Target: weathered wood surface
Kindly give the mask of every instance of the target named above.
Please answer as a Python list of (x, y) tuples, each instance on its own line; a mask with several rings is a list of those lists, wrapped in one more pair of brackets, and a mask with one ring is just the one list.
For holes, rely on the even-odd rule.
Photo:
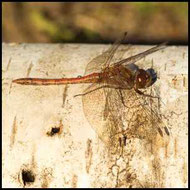
[[(74, 95), (81, 93), (84, 88), (82, 84), (77, 85), (57, 86), (24, 86), (12, 83), (13, 79), (25, 77), (57, 78), (83, 75), (87, 63), (107, 49), (108, 45), (52, 44), (3, 44), (3, 74), (2, 78), (3, 116), (3, 153), (2, 157), (3, 181), (3, 187), (113, 187), (117, 186), (124, 187), (187, 187), (188, 179), (187, 169), (188, 165), (188, 156), (187, 137), (188, 133), (187, 118), (187, 110), (188, 100), (187, 96), (188, 54), (187, 47), (181, 46), (182, 47), (171, 46), (160, 52), (156, 52), (140, 62), (141, 63), (152, 60), (159, 76), (158, 84), (160, 85), (160, 96), (162, 100), (166, 105), (162, 112), (166, 116), (171, 134), (167, 140), (160, 142), (156, 138), (152, 152), (139, 153), (131, 162), (127, 162), (127, 157), (123, 159), (116, 158), (115, 163), (111, 161), (105, 145), (98, 138), (96, 134), (88, 122), (83, 112), (81, 97), (72, 98)], [(145, 46), (134, 46), (124, 54), (124, 58), (149, 48)], [(58, 128), (61, 130), (57, 133), (51, 132), (52, 128)], [(140, 142), (135, 151), (137, 153), (142, 147)], [(126, 176), (122, 176), (124, 172)]]

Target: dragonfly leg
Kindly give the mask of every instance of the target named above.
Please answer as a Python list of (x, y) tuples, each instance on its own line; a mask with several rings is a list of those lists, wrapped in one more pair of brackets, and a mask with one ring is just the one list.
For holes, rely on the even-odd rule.
[(121, 89), (119, 89), (119, 94), (121, 98), (122, 104), (125, 106), (123, 107), (127, 107), (125, 104), (123, 96)]
[(139, 94), (147, 97), (156, 98), (159, 100), (161, 98), (157, 96), (152, 96), (148, 94), (145, 94), (141, 91), (137, 89), (134, 90)]
[(103, 85), (103, 86), (95, 88), (95, 89), (87, 91), (87, 92), (80, 94), (74, 95), (74, 97), (87, 95), (88, 94), (97, 90), (104, 88), (117, 88), (115, 86), (105, 85)]

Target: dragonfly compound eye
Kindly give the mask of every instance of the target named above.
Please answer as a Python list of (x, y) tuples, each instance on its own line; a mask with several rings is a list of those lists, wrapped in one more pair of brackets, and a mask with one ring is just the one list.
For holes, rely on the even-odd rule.
[(147, 83), (147, 87), (151, 86), (152, 85), (156, 82), (157, 78), (157, 73), (153, 70), (155, 69), (149, 68), (151, 69), (147, 69), (146, 72), (149, 76), (149, 82)]
[(136, 76), (136, 84), (137, 88), (143, 88), (147, 87), (147, 86), (150, 82), (150, 76), (145, 70), (141, 69), (140, 68)]

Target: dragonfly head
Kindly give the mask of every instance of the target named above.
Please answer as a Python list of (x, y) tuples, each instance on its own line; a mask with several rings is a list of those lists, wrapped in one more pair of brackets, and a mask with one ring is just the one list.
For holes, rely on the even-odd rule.
[(157, 75), (155, 71), (151, 68), (149, 69), (146, 70), (146, 71), (142, 69), (140, 69), (136, 72), (135, 79), (135, 85), (137, 89), (140, 89), (148, 87), (152, 85), (156, 82), (157, 78)]

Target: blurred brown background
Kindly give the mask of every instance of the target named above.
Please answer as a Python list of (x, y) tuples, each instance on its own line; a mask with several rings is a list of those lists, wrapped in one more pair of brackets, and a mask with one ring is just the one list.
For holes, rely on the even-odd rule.
[(2, 8), (2, 16), (3, 20), (2, 25), (2, 36), (3, 42), (26, 42), (30, 43), (39, 42), (54, 42), (87, 43), (108, 43), (112, 42), (120, 36), (123, 32), (128, 31), (128, 38), (126, 42), (136, 44), (150, 44), (168, 41), (172, 44), (181, 44), (186, 45), (188, 41), (188, 3), (184, 2), (169, 2), (165, 3), (155, 2), (136, 2), (104, 3), (100, 2), (60, 3), (62, 2), (54, 3), (50, 2), (46, 3), (34, 2), (28, 2), (26, 3), (3, 3)]

